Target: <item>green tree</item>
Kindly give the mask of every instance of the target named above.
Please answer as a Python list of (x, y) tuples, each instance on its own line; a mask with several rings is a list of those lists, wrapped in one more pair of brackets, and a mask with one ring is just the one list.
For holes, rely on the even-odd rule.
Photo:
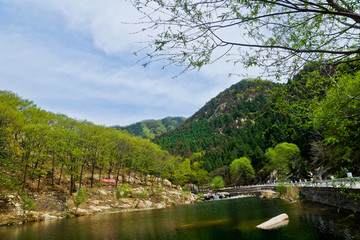
[(269, 167), (277, 172), (277, 176), (282, 179), (289, 177), (297, 171), (296, 167), (299, 166), (300, 160), (300, 150), (296, 145), (291, 143), (285, 142), (278, 144), (273, 148), (267, 148), (265, 155), (269, 162), (268, 168)]
[[(327, 165), (338, 170), (343, 166), (360, 168), (360, 157), (358, 153), (360, 149), (360, 142), (359, 138), (360, 130), (360, 117), (359, 113), (360, 105), (360, 70), (351, 73), (347, 73), (343, 71), (339, 71), (336, 75), (332, 76), (328, 81), (332, 81), (332, 86), (327, 89), (325, 96), (312, 104), (312, 110), (311, 117), (315, 128), (323, 133), (324, 137), (323, 143), (316, 145), (314, 142), (312, 150), (316, 150), (313, 154), (314, 161), (320, 159), (322, 164), (327, 163)], [(331, 153), (328, 157), (327, 152)]]
[(189, 182), (190, 178), (192, 174), (190, 159), (186, 159), (181, 163), (179, 164), (177, 169), (174, 172), (174, 177), (175, 183), (182, 186)]
[(250, 184), (255, 178), (255, 172), (253, 168), (250, 160), (246, 157), (241, 157), (243, 158), (235, 159), (230, 165), (230, 171), (231, 177), (233, 184), (239, 185)]
[(222, 178), (223, 177), (217, 176), (212, 180), (211, 184), (211, 188), (216, 191), (217, 191), (225, 186), (225, 183)]
[[(186, 0), (172, 1), (168, 0), (132, 0), (133, 4), (149, 21), (149, 25), (143, 28), (148, 31), (151, 38), (149, 45), (151, 52), (147, 54), (151, 60), (158, 58), (165, 59), (171, 63), (183, 65), (187, 69), (200, 68), (207, 64), (211, 64), (219, 55), (234, 63), (242, 63), (246, 66), (261, 66), (270, 73), (275, 70), (277, 74), (284, 75), (286, 71), (295, 72), (307, 62), (311, 61), (326, 62), (341, 62), (348, 57), (359, 57), (360, 49), (358, 43), (358, 38), (360, 30), (360, 15), (358, 11), (360, 4), (358, 0), (294, 0), (290, 1), (286, 0), (271, 1), (263, 0), (196, 1)], [(158, 26), (164, 26), (161, 30)]]
[(80, 188), (73, 200), (73, 202), (76, 208), (75, 211), (75, 216), (77, 213), (77, 211), (80, 205), (86, 202), (86, 196), (85, 192), (83, 188)]

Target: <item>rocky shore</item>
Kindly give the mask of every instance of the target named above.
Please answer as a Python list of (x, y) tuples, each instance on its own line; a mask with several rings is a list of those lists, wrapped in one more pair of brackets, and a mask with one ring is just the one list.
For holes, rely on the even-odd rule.
[(56, 191), (48, 191), (28, 193), (28, 198), (33, 204), (33, 208), (25, 210), (24, 201), (18, 193), (12, 193), (0, 194), (0, 226), (16, 224), (21, 224), (27, 222), (50, 220), (74, 217), (90, 215), (102, 212), (125, 211), (148, 209), (157, 209), (184, 204), (190, 204), (198, 201), (192, 193), (183, 191), (179, 186), (174, 186), (166, 180), (159, 184), (149, 184), (146, 186), (136, 184), (130, 185), (131, 193), (129, 196), (120, 196), (116, 192), (115, 186), (106, 185), (95, 188), (88, 188), (84, 187), (86, 195), (86, 202), (79, 205), (77, 210), (73, 200), (76, 196), (76, 192), (71, 196), (67, 194)]

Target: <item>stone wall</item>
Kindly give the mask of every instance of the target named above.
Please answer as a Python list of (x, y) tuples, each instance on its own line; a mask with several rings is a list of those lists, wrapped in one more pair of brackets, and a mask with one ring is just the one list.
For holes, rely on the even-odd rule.
[(355, 189), (349, 188), (342, 190), (338, 188), (326, 187), (301, 187), (300, 192), (305, 196), (306, 200), (310, 201), (315, 202), (326, 204), (337, 207), (354, 211), (360, 211), (360, 189)]

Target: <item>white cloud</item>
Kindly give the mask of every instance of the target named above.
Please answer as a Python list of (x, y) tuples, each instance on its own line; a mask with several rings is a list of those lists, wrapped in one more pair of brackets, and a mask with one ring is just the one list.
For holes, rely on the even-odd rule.
[[(186, 73), (177, 78), (171, 78), (182, 70), (170, 67), (161, 72), (160, 64), (151, 64), (146, 68), (137, 65), (129, 67), (135, 60), (130, 53), (139, 47), (134, 42), (142, 40), (143, 35), (128, 35), (135, 30), (133, 25), (120, 24), (125, 21), (136, 22), (137, 14), (128, 1), (118, 0), (64, 0), (60, 1), (38, 0), (0, 0), (0, 4), (5, 1), (10, 7), (14, 5), (23, 9), (22, 14), (29, 14), (25, 10), (37, 12), (37, 18), (34, 23), (32, 17), (23, 16), (27, 26), (23, 26), (15, 23), (16, 15), (11, 19), (7, 19), (10, 24), (5, 28), (0, 28), (0, 77), (1, 89), (10, 90), (25, 98), (32, 100), (45, 110), (63, 113), (78, 119), (86, 119), (99, 124), (112, 125), (118, 124), (123, 125), (150, 118), (160, 118), (168, 116), (189, 116), (194, 113), (204, 104), (238, 79), (234, 78), (229, 79), (226, 74), (232, 67), (220, 62), (199, 72)], [(80, 33), (80, 39), (75, 38)]]
[(158, 66), (143, 68), (139, 66), (127, 67), (123, 66), (119, 68), (107, 65), (107, 59), (86, 52), (57, 46), (56, 48), (51, 45), (45, 45), (42, 41), (20, 34), (0, 33), (0, 66), (0, 72), (2, 89), (7, 89), (15, 92), (25, 98), (32, 100), (41, 107), (49, 111), (65, 113), (72, 117), (93, 121), (97, 123), (110, 125), (117, 124), (129, 124), (134, 118), (138, 121), (155, 117), (164, 117), (168, 115), (191, 115), (209, 99), (209, 93), (218, 92), (218, 88), (214, 91), (213, 86), (204, 86), (200, 79), (191, 79), (199, 76), (192, 74), (187, 74), (179, 78), (171, 79), (171, 73), (164, 74), (157, 71)]
[(134, 35), (130, 33), (137, 31), (135, 25), (126, 23), (135, 23), (139, 21), (138, 19), (140, 16), (136, 9), (131, 5), (129, 1), (117, 0), (63, 0), (59, 1), (39, 0), (10, 0), (14, 4), (18, 4), (23, 7), (24, 2), (33, 6), (37, 6), (45, 11), (52, 11), (62, 14), (67, 26), (70, 30), (77, 31), (87, 34), (92, 38), (95, 46), (106, 53), (112, 55), (117, 55), (126, 50), (141, 38), (141, 35)]

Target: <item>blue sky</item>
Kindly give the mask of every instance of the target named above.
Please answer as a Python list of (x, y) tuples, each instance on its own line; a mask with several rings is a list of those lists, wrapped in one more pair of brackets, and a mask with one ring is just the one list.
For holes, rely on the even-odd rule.
[[(213, 97), (241, 79), (234, 77), (228, 77), (228, 73), (234, 71), (234, 66), (220, 62), (204, 68), (200, 71), (189, 72), (173, 78), (182, 70), (171, 66), (162, 71), (163, 63), (153, 63), (144, 69), (140, 64), (134, 64), (139, 59), (131, 53), (143, 47), (140, 42), (146, 41), (146, 35), (131, 34), (138, 26), (122, 23), (126, 22), (137, 22), (139, 16), (129, 2), (121, 0), (0, 0), (0, 89), (12, 91), (23, 98), (31, 100), (40, 107), (48, 111), (62, 113), (79, 120), (87, 120), (100, 125), (126, 125), (146, 119), (159, 119), (169, 116), (180, 116), (189, 117)], [(240, 71), (238, 65), (235, 71)]]

